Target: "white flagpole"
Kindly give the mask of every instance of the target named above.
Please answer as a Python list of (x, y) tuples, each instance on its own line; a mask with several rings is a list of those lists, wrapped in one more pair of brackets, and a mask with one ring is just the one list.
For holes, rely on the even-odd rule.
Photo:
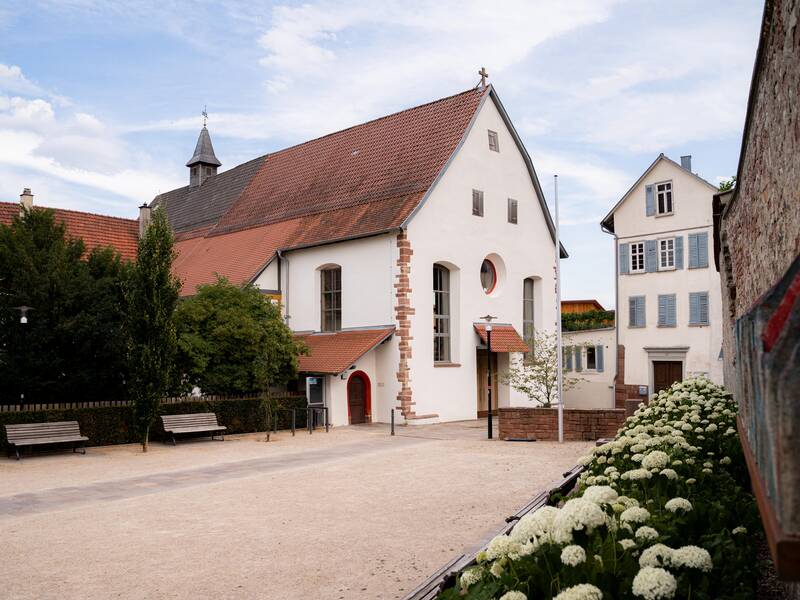
[(563, 419), (563, 379), (562, 362), (563, 358), (561, 328), (561, 300), (560, 277), (560, 233), (559, 218), (558, 195), (558, 175), (554, 175), (555, 231), (556, 299), (557, 303), (556, 310), (557, 371), (558, 415), (558, 438), (559, 442), (564, 442)]

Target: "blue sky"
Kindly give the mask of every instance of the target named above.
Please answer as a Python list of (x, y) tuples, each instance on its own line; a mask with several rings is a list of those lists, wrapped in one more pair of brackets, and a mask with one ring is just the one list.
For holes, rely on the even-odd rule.
[(572, 257), (563, 262), (563, 297), (596, 299), (613, 306), (613, 262), (611, 237), (601, 232), (598, 222), (661, 151), (674, 158), (691, 153), (695, 172), (714, 183), (735, 173), (762, 8), (761, 2), (576, 0), (572, 2), (509, 2), (415, 1), (282, 3), (218, 1), (169, 2), (80, 0), (9, 2), (0, 3), (0, 199), (15, 202), (23, 187), (31, 187), (39, 204), (133, 217), (139, 204), (188, 181), (184, 163), (191, 155), (207, 104), (215, 148), (224, 169), (276, 149), (473, 86), (483, 64), (529, 150), (548, 199), (552, 203), (552, 175), (558, 172), (563, 239)]

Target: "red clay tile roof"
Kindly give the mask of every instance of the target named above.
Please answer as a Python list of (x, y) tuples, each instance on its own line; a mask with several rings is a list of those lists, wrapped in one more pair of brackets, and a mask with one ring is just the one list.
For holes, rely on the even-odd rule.
[[(250, 281), (278, 249), (288, 249), (380, 233), (400, 227), (417, 206), (463, 138), (483, 98), (491, 88), (474, 89), (384, 117), (267, 155), (215, 176), (199, 187), (186, 187), (158, 196), (153, 203), (163, 205), (178, 236), (177, 251), (189, 254), (180, 261), (176, 274), (184, 280), (184, 294), (193, 294), (195, 285), (213, 280), (214, 271), (233, 280)], [(204, 235), (205, 243), (187, 240), (195, 235)], [(243, 233), (256, 228), (261, 232)]]
[[(518, 332), (511, 325), (499, 324), (492, 324), (491, 347), (492, 352), (529, 352), (530, 349)], [(475, 329), (484, 345), (487, 341), (486, 324), (474, 324)]]
[(305, 343), (309, 350), (309, 355), (299, 357), (299, 372), (337, 374), (344, 372), (359, 359), (393, 334), (395, 330), (394, 326), (363, 330), (348, 330), (330, 333), (296, 334), (295, 338)]
[[(84, 212), (56, 208), (50, 210), (54, 211), (56, 220), (66, 225), (67, 234), (73, 238), (79, 238), (83, 240), (87, 251), (100, 247), (111, 246), (121, 255), (124, 260), (135, 260), (138, 242), (138, 221), (133, 219), (127, 219)], [(14, 216), (19, 214), (20, 207), (19, 203), (10, 203), (0, 202), (0, 223), (10, 224)], [(34, 206), (34, 209), (46, 207)]]

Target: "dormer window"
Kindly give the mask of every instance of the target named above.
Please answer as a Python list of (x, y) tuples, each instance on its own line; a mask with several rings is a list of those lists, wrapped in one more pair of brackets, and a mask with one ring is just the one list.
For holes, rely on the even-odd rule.
[(656, 185), (656, 205), (657, 215), (667, 215), (673, 213), (673, 209), (672, 186), (671, 182), (664, 182)]
[(495, 152), (499, 152), (499, 145), (498, 136), (497, 132), (488, 129), (488, 135), (489, 149)]

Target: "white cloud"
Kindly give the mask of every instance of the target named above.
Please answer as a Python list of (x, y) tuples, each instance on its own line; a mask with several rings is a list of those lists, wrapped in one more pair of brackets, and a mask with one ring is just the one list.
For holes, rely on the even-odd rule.
[(0, 63), (0, 91), (12, 93), (33, 94), (41, 92), (39, 87), (25, 77), (22, 72), (19, 66), (13, 65), (7, 65)]

